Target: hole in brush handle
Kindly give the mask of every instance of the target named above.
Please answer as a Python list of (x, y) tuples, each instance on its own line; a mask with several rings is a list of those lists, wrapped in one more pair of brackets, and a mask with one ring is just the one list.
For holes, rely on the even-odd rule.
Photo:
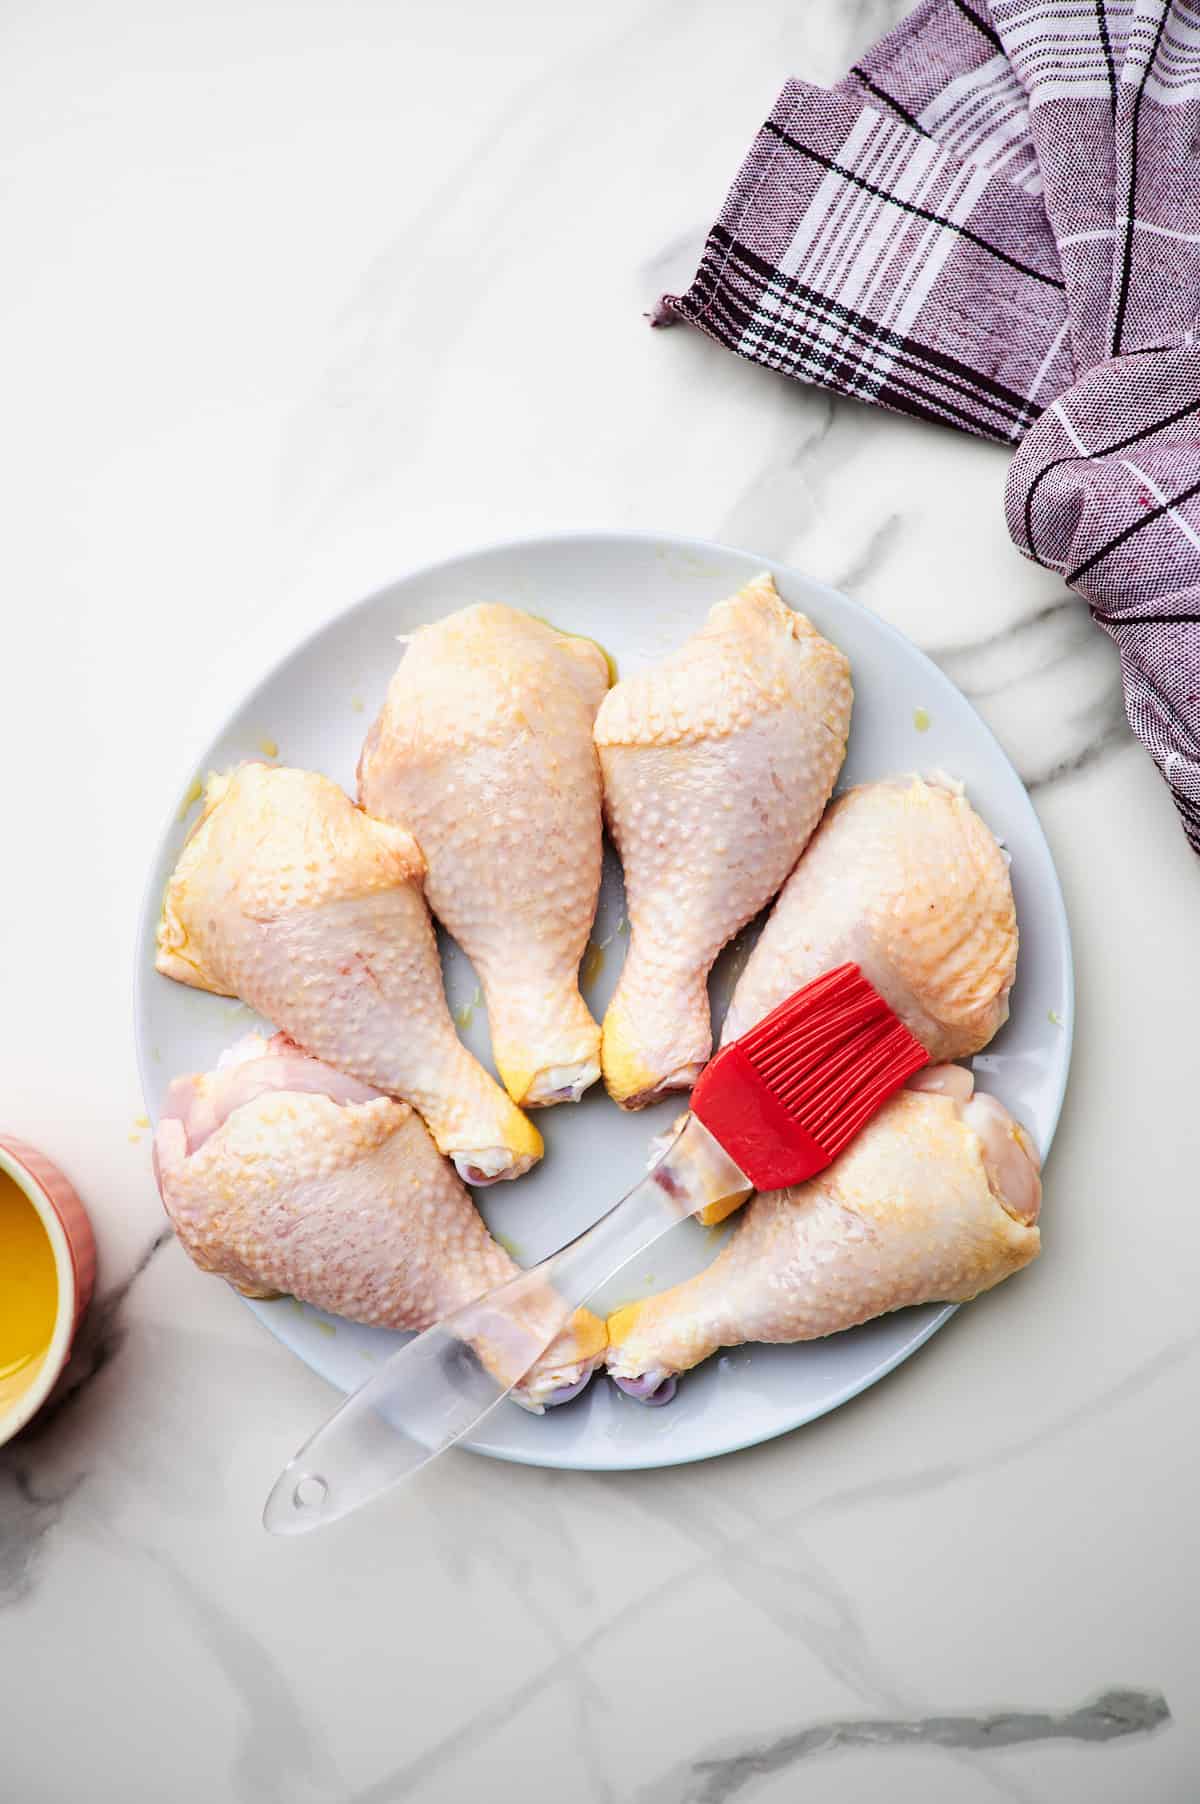
[(293, 1485), (292, 1504), (297, 1511), (312, 1514), (320, 1513), (324, 1510), (329, 1494), (329, 1483), (317, 1473), (302, 1473)]

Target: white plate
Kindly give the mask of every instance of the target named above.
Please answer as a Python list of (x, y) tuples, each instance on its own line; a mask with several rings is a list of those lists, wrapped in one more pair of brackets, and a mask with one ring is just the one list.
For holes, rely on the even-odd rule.
[[(1071, 947), (1060, 887), (1039, 822), (1018, 776), (986, 726), (948, 679), (907, 639), (855, 603), (769, 560), (702, 542), (615, 534), (583, 534), (497, 546), (415, 573), (345, 612), (292, 653), (262, 682), (214, 739), (195, 774), (261, 755), (261, 741), (277, 741), (282, 760), (328, 773), (352, 791), (360, 744), (398, 660), (397, 634), (477, 600), (504, 601), (602, 641), (624, 674), (660, 657), (697, 628), (709, 608), (764, 567), (772, 571), (783, 596), (841, 647), (851, 660), (856, 696), (849, 752), (839, 786), (915, 769), (948, 771), (965, 782), (970, 798), (1010, 851), (1021, 935), (1020, 963), (1010, 1022), (975, 1064), (983, 1084), (1028, 1126), (1044, 1154), (1050, 1146), (1066, 1082), (1073, 1020)], [(842, 1404), (914, 1352), (953, 1312), (934, 1306), (896, 1314), (824, 1341), (795, 1347), (749, 1347), (715, 1358), (682, 1381), (672, 1405), (649, 1410), (597, 1379), (577, 1402), (536, 1419), (514, 1405), (501, 1408), (467, 1446), (502, 1458), (554, 1467), (617, 1469), (667, 1465), (723, 1453), (790, 1430)], [(640, 1177), (649, 1138), (678, 1113), (678, 1100), (632, 1116), (621, 1113), (597, 1086), (580, 1104), (538, 1113), (548, 1152), (531, 1176), (478, 1193), (487, 1223), (523, 1263), (540, 1258), (587, 1225)], [(163, 885), (194, 815), (169, 823), (151, 875), (141, 927), (136, 1006), (138, 1053), (147, 1106), (155, 1118), (170, 1076), (211, 1067), (222, 1050), (257, 1021), (240, 1005), (180, 986), (153, 972), (153, 938)], [(401, 1337), (334, 1319), (288, 1299), (249, 1305), (277, 1337), (344, 1392), (357, 1386)], [(611, 1306), (676, 1280), (708, 1263), (720, 1234), (685, 1222), (609, 1289)], [(607, 943), (585, 988), (598, 1018), (611, 993), (625, 947), (620, 873), (609, 851), (594, 941)], [(457, 946), (444, 947), (450, 1006), (467, 1013), (476, 992), (474, 973)], [(734, 944), (713, 973), (714, 1009), (721, 1015), (745, 947)], [(485, 1063), (490, 1053), (483, 1009), (476, 1007), (462, 1034)]]

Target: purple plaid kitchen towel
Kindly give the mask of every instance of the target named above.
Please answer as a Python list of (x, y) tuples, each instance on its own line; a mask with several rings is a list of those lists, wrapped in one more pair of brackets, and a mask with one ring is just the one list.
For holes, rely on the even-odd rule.
[(1018, 548), (1081, 593), (1120, 651), (1128, 718), (1169, 784), (1191, 846), (1200, 852), (1200, 47), (1200, 0), (926, 0), (830, 91), (789, 80), (739, 173), (687, 294), (665, 297), (656, 320), (686, 319), (750, 360), (865, 400), (1019, 446), (1007, 479), (1007, 522)]

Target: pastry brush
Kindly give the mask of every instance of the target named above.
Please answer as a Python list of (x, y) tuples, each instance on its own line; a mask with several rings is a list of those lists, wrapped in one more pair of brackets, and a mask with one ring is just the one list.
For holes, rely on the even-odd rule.
[[(586, 1231), (556, 1253), (412, 1339), (338, 1409), (287, 1465), (268, 1497), (263, 1522), (272, 1533), (299, 1533), (340, 1518), (425, 1465), (480, 1424), (537, 1362), (579, 1305), (680, 1220), (703, 1211), (715, 1219), (754, 1192), (800, 1185), (830, 1164), (895, 1090), (928, 1061), (928, 1054), (854, 964), (845, 964), (808, 984), (712, 1059), (691, 1094), (690, 1111), (669, 1147), (635, 1188)], [(475, 1346), (507, 1351), (503, 1378), (483, 1366)]]

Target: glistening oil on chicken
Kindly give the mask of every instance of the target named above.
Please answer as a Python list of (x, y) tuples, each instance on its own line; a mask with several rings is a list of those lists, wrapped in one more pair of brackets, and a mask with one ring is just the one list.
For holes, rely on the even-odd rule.
[(446, 1001), (434, 932), (422, 888), (426, 867), (422, 852), (407, 829), (369, 817), (333, 782), (317, 773), (251, 763), (209, 780), (202, 814), (189, 836), (167, 886), (158, 934), (157, 967), (163, 974), (193, 987), (238, 997), (317, 1059), (416, 1108), (440, 1149), (477, 1182), (518, 1177), (539, 1160), (544, 1149), (539, 1132), (458, 1039)]
[[(421, 1330), (514, 1277), (520, 1268), (491, 1238), (469, 1195), (411, 1108), (307, 1056), (284, 1036), (248, 1035), (223, 1056), (213, 1071), (176, 1079), (169, 1088), (155, 1138), (155, 1167), (163, 1202), (184, 1248), (196, 1264), (251, 1296), (289, 1295), (349, 1320), (393, 1330)], [(579, 1394), (602, 1359), (605, 1329), (589, 1311), (581, 1309), (518, 1385), (514, 1399), (536, 1412)], [(535, 1302), (532, 1318), (502, 1325), (475, 1349), (485, 1366), (506, 1380), (530, 1364), (524, 1337), (541, 1333)]]
[(747, 1205), (732, 1237), (706, 1271), (679, 1286), (618, 1311), (608, 1322), (607, 1368), (621, 1389), (641, 1402), (669, 1402), (678, 1377), (720, 1349), (753, 1342), (796, 1343), (839, 1332), (896, 1309), (924, 1303), (965, 1301), (996, 1284), (1038, 1256), (1041, 1188), (1037, 1153), (1028, 1135), (993, 1097), (974, 1094), (972, 1074), (960, 1066), (929, 1067), (893, 1098), (832, 1166), (804, 1186), (757, 1196)]
[(592, 723), (610, 681), (606, 657), (593, 641), (564, 634), (519, 609), (488, 603), (461, 609), (414, 632), (359, 759), (359, 797), (368, 814), (403, 825), (418, 839), (428, 866), (425, 893), (433, 912), (469, 957), (483, 988), (496, 1067), (514, 1103), (530, 1109), (577, 1101), (600, 1076), (600, 1031), (579, 990), (579, 970), (596, 909), (602, 870), (601, 781)]
[(771, 577), (765, 574), (713, 608), (701, 630), (669, 658), (618, 683), (601, 703), (596, 719), (606, 816), (624, 868), (630, 938), (626, 961), (603, 1023), (602, 1060), (607, 1091), (624, 1108), (641, 1108), (669, 1091), (691, 1089), (712, 1051), (706, 977), (722, 947), (767, 903), (791, 871), (821, 817), (845, 755), (852, 699), (849, 665), (842, 653), (780, 599)]

